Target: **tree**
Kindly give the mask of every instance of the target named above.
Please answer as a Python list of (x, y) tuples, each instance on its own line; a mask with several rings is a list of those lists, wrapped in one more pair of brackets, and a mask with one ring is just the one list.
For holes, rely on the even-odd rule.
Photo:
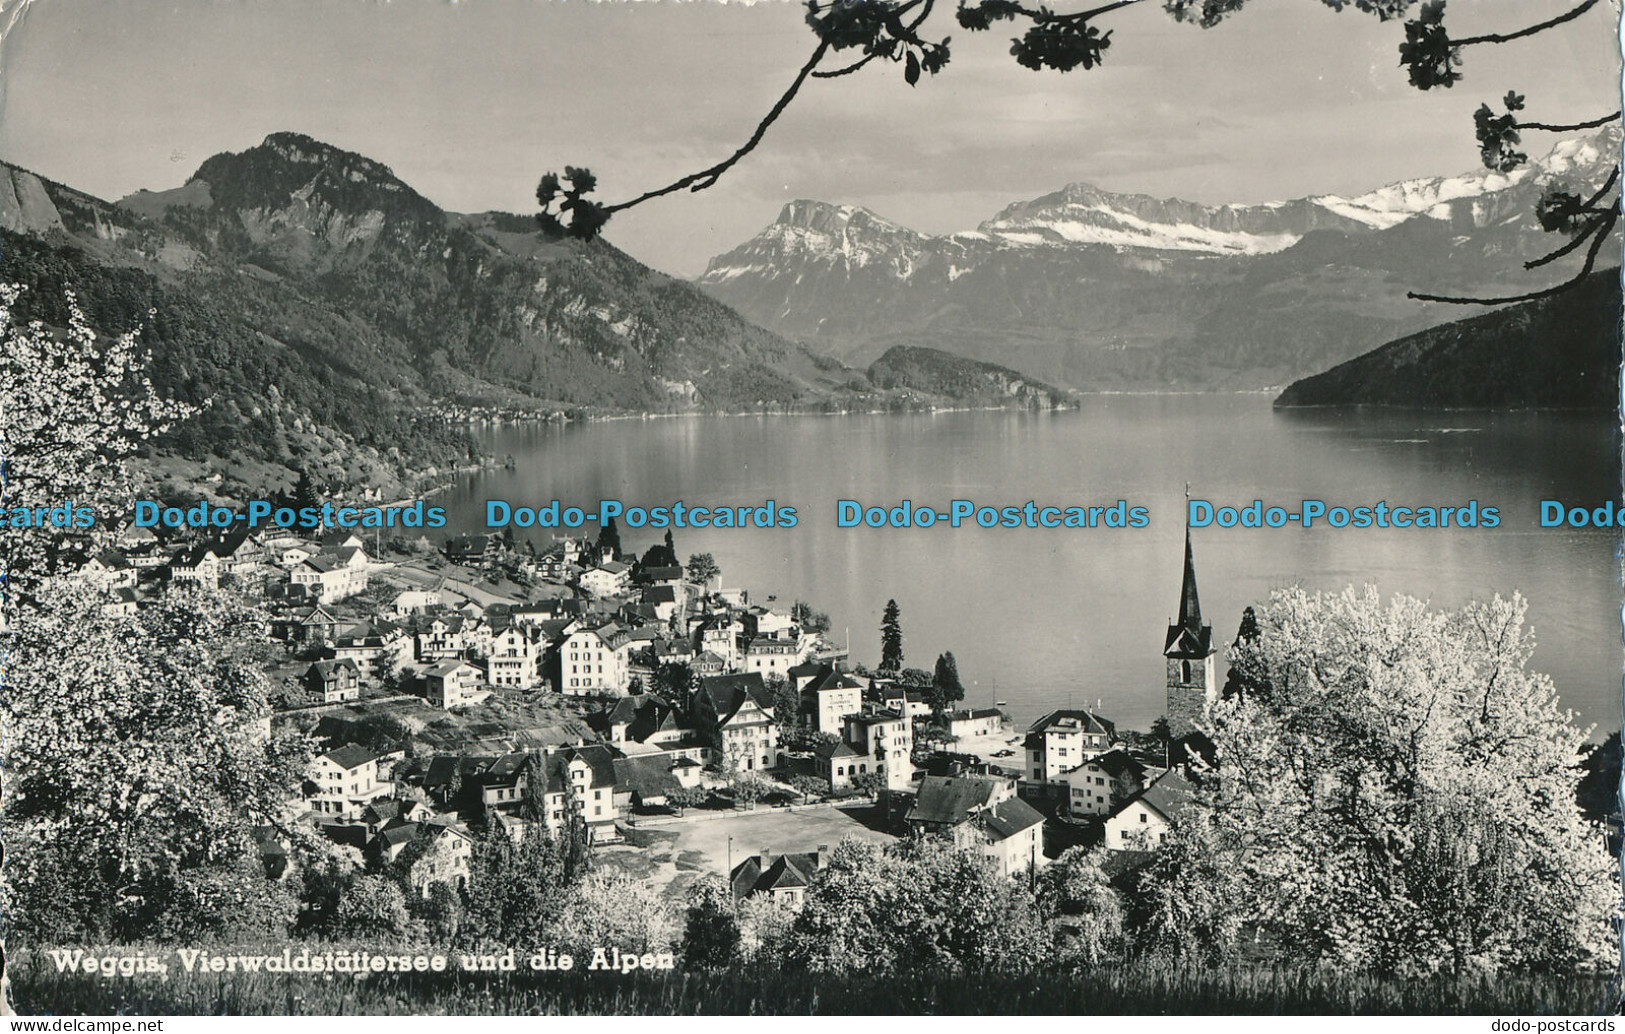
[(320, 508), (322, 492), (316, 485), (308, 468), (302, 467), (298, 469), (297, 478), (291, 497), (291, 504), (295, 509), (312, 508)]
[(668, 553), (675, 559), (676, 554), (673, 535), (671, 529), (667, 528), (664, 533), (663, 542)]
[(1481, 971), (1604, 964), (1618, 952), (1609, 926), (1618, 910), (1618, 879), (1597, 827), (1583, 819), (1576, 802), (1577, 771), (1587, 733), (1573, 726), (1548, 677), (1525, 670), (1532, 649), (1523, 625), (1527, 603), (1517, 595), (1442, 613), (1415, 599), (1396, 597), (1385, 605), (1374, 590), (1312, 595), (1293, 589), (1276, 592), (1257, 616), (1259, 634), (1242, 657), (1266, 691), (1217, 702), (1211, 720), (1218, 778), (1204, 783), (1195, 806), (1164, 847), (1148, 887), (1164, 942), (1205, 930), (1196, 940), (1222, 945), (1247, 916), (1294, 957), (1386, 971)]
[(466, 921), (466, 910), (459, 892), (443, 881), (436, 880), (429, 884), (427, 898), (415, 903), (417, 910), (423, 921), (429, 941), (434, 944), (448, 945), (460, 943)]
[(830, 626), (829, 614), (815, 611), (807, 601), (797, 600), (792, 607), (791, 614), (792, 618), (804, 632), (820, 634), (828, 631)]
[[(174, 587), (127, 619), (106, 617), (95, 594), (60, 582), (12, 628), (3, 712), (7, 731), (5, 826), (8, 920), (13, 930), (53, 937), (132, 938), (154, 934), (170, 906), (194, 908), (176, 896), (216, 869), (233, 869), (243, 858), (257, 858), (254, 825), (280, 826), (285, 803), (298, 788), (310, 755), (308, 741), (295, 734), (270, 737), (262, 613), (233, 594)], [(57, 896), (76, 902), (73, 921), (53, 929), (35, 928), (33, 917), (58, 914)], [(312, 840), (302, 829), (280, 830), (296, 847)]]
[(1012, 962), (1021, 965), (1037, 957), (1048, 938), (1035, 899), (1024, 883), (1000, 875), (980, 852), (960, 850), (944, 839), (930, 838), (901, 842), (884, 849), (848, 838), (832, 852), (828, 863), (814, 878), (788, 940), (789, 961), (815, 971), (990, 972)]
[(353, 881), (339, 900), (335, 920), (337, 931), (341, 937), (390, 941), (403, 937), (409, 929), (410, 920), (401, 886), (393, 879), (378, 875), (363, 875)]
[[(6, 594), (12, 605), (27, 604), (37, 594), (42, 580), (75, 570), (95, 552), (107, 521), (130, 511), (134, 500), (133, 481), (126, 460), (197, 410), (161, 397), (147, 378), (148, 356), (139, 348), (136, 330), (109, 340), (99, 340), (72, 292), (66, 292), (67, 332), (56, 336), (37, 319), (21, 325), (16, 316), (26, 288), (15, 284), (0, 284), (0, 443), (4, 443), (5, 508), (61, 511), (48, 527), (41, 528), (7, 522), (0, 530), (0, 568), (6, 572)], [(81, 519), (87, 512), (94, 520), (89, 526)]]
[(693, 691), (697, 680), (692, 668), (685, 662), (667, 662), (661, 664), (656, 670), (652, 678), (652, 688), (655, 693), (670, 701), (680, 714), (686, 717), (691, 715)]
[(665, 797), (667, 804), (680, 815), (688, 808), (700, 806), (709, 800), (711, 796), (711, 790), (698, 786), (689, 787), (683, 786), (678, 786), (667, 791)]
[(733, 783), (731, 789), (732, 796), (736, 803), (744, 805), (748, 808), (754, 808), (755, 804), (767, 796), (771, 788), (759, 778), (752, 776), (736, 779)]
[(765, 687), (770, 697), (774, 719), (783, 739), (787, 741), (795, 741), (805, 725), (800, 694), (783, 675), (775, 673), (766, 678)]
[(552, 938), (560, 948), (569, 949), (579, 956), (591, 956), (593, 949), (614, 944), (622, 953), (670, 952), (678, 930), (668, 902), (645, 881), (622, 874), (594, 872), (571, 891)]
[(823, 796), (828, 794), (831, 789), (829, 782), (820, 777), (804, 774), (791, 775), (787, 783), (801, 795), (803, 803), (807, 803), (813, 796)]
[(895, 675), (902, 667), (904, 657), (903, 650), (903, 638), (900, 623), (900, 610), (895, 599), (889, 599), (885, 607), (880, 628), (881, 634), (881, 658), (878, 669), (879, 673)]
[(708, 588), (713, 579), (720, 577), (721, 571), (711, 553), (699, 553), (690, 555), (687, 567), (688, 579), (704, 588)]
[(1230, 662), (1221, 696), (1226, 699), (1260, 693), (1264, 689), (1257, 677), (1249, 670), (1257, 654), (1253, 649), (1259, 634), (1255, 610), (1249, 606), (1243, 612), (1236, 637), (1230, 648), (1228, 658)]
[(734, 961), (740, 951), (741, 933), (731, 890), (722, 880), (714, 876), (706, 876), (697, 881), (691, 889), (685, 917), (683, 944), (684, 962), (691, 967), (705, 969), (725, 967)]
[[(614, 214), (679, 191), (704, 191), (757, 147), (809, 80), (852, 75), (877, 60), (901, 64), (905, 82), (915, 87), (925, 72), (935, 77), (950, 61), (949, 38), (933, 39), (924, 34), (937, 0), (808, 0), (806, 21), (817, 41), (809, 57), (745, 143), (720, 162), (622, 202), (607, 205), (587, 199), (597, 182), (589, 170), (566, 166), (564, 176), (548, 171), (538, 187), (539, 223), (547, 234), (592, 239)], [(1099, 68), (1113, 42), (1113, 30), (1100, 28), (1114, 13), (1144, 0), (1112, 0), (1069, 14), (1015, 0), (961, 0), (955, 13), (959, 27), (976, 34), (1006, 21), (1027, 25), (1024, 33), (1013, 40), (1009, 51), (1019, 64), (1036, 72)], [(1452, 38), (1445, 24), (1445, 0), (1321, 0), (1338, 11), (1350, 7), (1383, 20), (1397, 20), (1415, 8), (1415, 16), (1406, 21), (1398, 55), (1412, 86), (1421, 90), (1453, 87), (1460, 79), (1464, 48), (1512, 43), (1565, 25), (1597, 6), (1600, 0), (1582, 0), (1567, 13), (1511, 31)], [(1458, 304), (1503, 304), (1550, 296), (1575, 286), (1588, 275), (1619, 220), (1618, 166), (1612, 177), (1589, 198), (1554, 187), (1541, 199), (1536, 212), (1544, 230), (1568, 235), (1569, 241), (1547, 255), (1525, 262), (1525, 269), (1536, 269), (1571, 254), (1590, 241), (1579, 273), (1552, 287), (1514, 296), (1491, 298), (1456, 297), (1412, 292), (1412, 298)], [(1513, 90), (1505, 96), (1506, 113), (1498, 115), (1485, 104), (1475, 114), (1475, 128), (1485, 166), (1508, 172), (1528, 160), (1517, 148), (1523, 131), (1566, 132), (1600, 127), (1620, 121), (1620, 111), (1565, 124), (1521, 119), (1525, 98)], [(1177, 20), (1210, 29), (1245, 7), (1246, 0), (1165, 0), (1164, 8)], [(824, 60), (843, 51), (860, 55), (836, 67), (827, 67)]]
[(476, 839), (471, 857), (466, 923), (475, 944), (508, 946), (545, 943), (569, 901), (572, 889), (584, 875), (584, 867), (574, 860), (568, 836), (555, 836), (540, 825), (530, 825), (514, 835), (498, 825), (490, 827)]
[(881, 777), (878, 772), (871, 771), (861, 773), (851, 778), (851, 784), (854, 790), (872, 797), (876, 794), (883, 784)]
[(958, 702), (964, 700), (965, 692), (960, 679), (955, 658), (951, 652), (946, 652), (938, 656), (931, 682), (931, 702), (934, 716), (939, 719)]
[(613, 514), (603, 523), (598, 536), (597, 545), (601, 553), (608, 559), (614, 559), (621, 554), (622, 548), (618, 526)]
[(1121, 957), (1124, 946), (1125, 909), (1121, 896), (1112, 886), (1104, 867), (1109, 853), (1105, 847), (1072, 847), (1038, 872), (1036, 894), (1041, 912), (1057, 921), (1057, 932), (1061, 949), (1066, 956), (1089, 965), (1098, 965)]

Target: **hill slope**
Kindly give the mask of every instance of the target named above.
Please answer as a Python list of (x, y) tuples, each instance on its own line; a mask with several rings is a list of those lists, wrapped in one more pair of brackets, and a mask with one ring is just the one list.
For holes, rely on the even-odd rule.
[(1618, 271), (1597, 272), (1569, 293), (1493, 311), (1431, 329), (1394, 342), (1314, 376), (1293, 383), (1276, 399), (1276, 407), (1364, 405), (1498, 409), (1541, 408), (1613, 409), (1618, 405), (1621, 352), (1621, 289)]
[(112, 334), (145, 324), (158, 387), (177, 398), (214, 404), (168, 443), (190, 458), (214, 456), (281, 469), (310, 468), (324, 481), (377, 483), (383, 467), (403, 474), (469, 458), (469, 437), (454, 425), (473, 411), (544, 415), (578, 410), (647, 411), (837, 408), (873, 404), (877, 392), (860, 373), (748, 322), (693, 286), (648, 268), (605, 241), (550, 240), (537, 233), (532, 218), (502, 213), (460, 214), (443, 211), (378, 162), (295, 133), (277, 133), (245, 151), (212, 156), (180, 187), (107, 202), (15, 167), (0, 164), (0, 277), (29, 285), (24, 316), (65, 323), (64, 288), (75, 289), (98, 329)]
[(1035, 408), (1052, 408), (1070, 401), (1069, 393), (1002, 366), (968, 359), (935, 349), (896, 345), (867, 368), (867, 376), (877, 388), (906, 390), (954, 399), (972, 405), (995, 406), (1014, 403)]

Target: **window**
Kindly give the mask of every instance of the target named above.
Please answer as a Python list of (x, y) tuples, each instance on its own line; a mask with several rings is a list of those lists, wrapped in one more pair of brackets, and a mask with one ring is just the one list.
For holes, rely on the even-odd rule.
[(1146, 813), (1142, 812), (1139, 815), (1139, 821), (1143, 824), (1147, 823), (1148, 819)]

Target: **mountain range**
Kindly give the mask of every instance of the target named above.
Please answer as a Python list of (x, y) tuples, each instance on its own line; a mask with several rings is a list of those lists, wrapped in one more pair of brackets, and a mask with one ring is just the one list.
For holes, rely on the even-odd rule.
[(98, 329), (116, 333), (140, 325), (152, 354), (152, 379), (163, 393), (209, 407), (171, 442), (183, 456), (232, 458), (234, 471), (263, 465), (272, 481), (303, 468), (333, 482), (379, 483), (385, 476), (469, 459), (466, 419), (471, 414), (539, 415), (579, 412), (877, 407), (959, 401), (895, 382), (877, 389), (863, 373), (756, 326), (686, 282), (649, 269), (605, 241), (549, 240), (529, 217), (504, 213), (461, 214), (443, 211), (378, 162), (295, 133), (275, 133), (253, 148), (209, 157), (179, 188), (135, 193), (113, 204), (15, 166), (0, 165), (0, 277), (28, 285), (25, 316), (65, 325), (64, 289), (72, 288)]
[(923, 235), (859, 207), (804, 200), (785, 204), (776, 221), (753, 238), (712, 260), (697, 284), (760, 325), (849, 362), (865, 362), (898, 345), (928, 345), (978, 360), (1004, 364), (1071, 389), (1252, 389), (1276, 386), (1335, 365), (1389, 341), (1461, 316), (1457, 308), (1407, 299), (1412, 289), (1459, 294), (1529, 290), (1531, 278), (1520, 263), (1556, 246), (1534, 221), (1535, 202), (1551, 182), (1598, 187), (1619, 154), (1618, 131), (1562, 141), (1542, 158), (1508, 175), (1482, 169), (1457, 176), (1403, 181), (1356, 196), (1322, 195), (1269, 204), (1217, 206), (1106, 191), (1082, 182), (1006, 208), (972, 230), (939, 236)]

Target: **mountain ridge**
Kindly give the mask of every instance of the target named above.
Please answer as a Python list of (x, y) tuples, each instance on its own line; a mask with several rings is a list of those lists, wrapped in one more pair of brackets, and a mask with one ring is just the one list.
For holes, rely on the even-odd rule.
[(1527, 291), (1531, 276), (1520, 263), (1553, 247), (1532, 216), (1537, 198), (1548, 182), (1599, 183), (1617, 151), (1618, 131), (1559, 141), (1544, 157), (1509, 175), (1480, 169), (1457, 175), (1411, 178), (1354, 196), (1327, 194), (1257, 205), (1203, 205), (1076, 184), (1006, 207), (972, 231), (923, 235), (864, 209), (799, 199), (758, 235), (713, 258), (696, 284), (761, 325), (853, 364), (871, 361), (895, 345), (934, 346), (976, 360), (1016, 367), (1031, 375), (1073, 390), (1251, 390), (1289, 382), (1454, 317), (1454, 312), (1407, 298), (1411, 288), (1456, 294)]
[(896, 402), (851, 368), (760, 328), (685, 282), (651, 269), (607, 242), (546, 239), (530, 217), (496, 212), (467, 214), (443, 211), (379, 162), (297, 133), (272, 133), (254, 147), (209, 157), (179, 186), (106, 201), (10, 164), (0, 162), (0, 276), (29, 286), (21, 315), (65, 324), (63, 289), (73, 288), (98, 330), (115, 334), (143, 324), (159, 390), (187, 402), (217, 401), (168, 443), (190, 460), (236, 457), (232, 469), (257, 467), (274, 479), (304, 468), (331, 482), (405, 485), (413, 471), (431, 471), (471, 459), (471, 441), (456, 426), (471, 414), (548, 417), (606, 412), (749, 411), (883, 406)]

